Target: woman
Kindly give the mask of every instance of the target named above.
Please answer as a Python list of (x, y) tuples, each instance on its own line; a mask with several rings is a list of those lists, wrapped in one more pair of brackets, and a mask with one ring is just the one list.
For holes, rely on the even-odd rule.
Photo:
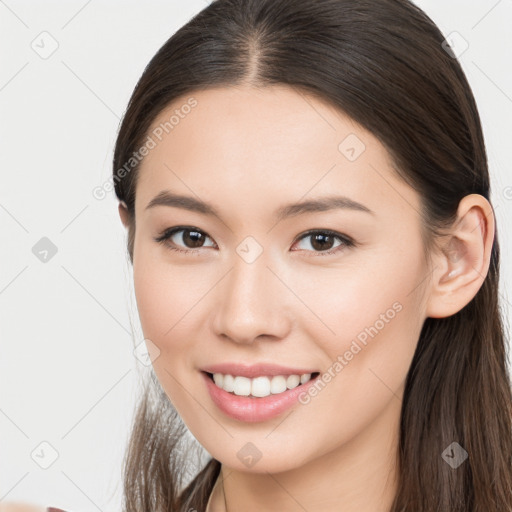
[[(154, 370), (135, 416), (124, 472), (125, 511), (290, 511), (455, 512), (512, 510), (511, 386), (506, 364), (505, 343), (499, 303), (499, 249), (481, 124), (474, 98), (461, 67), (438, 28), (418, 7), (406, 0), (218, 0), (211, 3), (172, 36), (150, 61), (133, 93), (119, 131), (114, 153), (113, 178), (122, 222), (126, 226), (139, 316)], [(188, 433), (205, 449), (192, 459)]]

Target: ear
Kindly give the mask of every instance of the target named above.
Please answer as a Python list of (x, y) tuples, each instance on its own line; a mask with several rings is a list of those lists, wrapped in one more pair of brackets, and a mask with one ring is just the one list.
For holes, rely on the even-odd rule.
[(127, 206), (125, 202), (124, 201), (120, 201), (118, 207), (119, 214), (122, 222), (125, 228), (128, 228), (129, 224), (129, 215)]
[(428, 300), (426, 312), (428, 317), (437, 318), (444, 318), (455, 314), (467, 305), (475, 296), (485, 280), (490, 264), (490, 257), (495, 235), (495, 221), (493, 209), (487, 199), (478, 194), (472, 194), (465, 197), (460, 201), (454, 226), (447, 237), (447, 241), (442, 246), (441, 252), (433, 256), (434, 264), (434, 271), (430, 286), (430, 294)]

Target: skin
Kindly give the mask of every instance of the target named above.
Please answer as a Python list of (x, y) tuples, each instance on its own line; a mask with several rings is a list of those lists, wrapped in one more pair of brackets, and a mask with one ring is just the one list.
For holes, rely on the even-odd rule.
[(46, 507), (31, 504), (24, 502), (6, 502), (4, 503), (0, 503), (0, 512), (46, 512)]
[[(476, 295), (488, 270), (495, 226), (491, 205), (481, 195), (466, 196), (459, 205), (458, 220), (430, 261), (423, 259), (419, 194), (395, 175), (388, 153), (376, 138), (334, 107), (318, 99), (280, 85), (264, 89), (243, 86), (200, 91), (192, 95), (199, 104), (143, 159), (136, 191), (135, 213), (136, 225), (133, 266), (135, 292), (143, 333), (161, 351), (152, 364), (160, 383), (193, 435), (222, 465), (221, 475), (229, 511), (302, 511), (387, 512), (396, 490), (395, 460), (404, 383), (425, 318), (452, 316)], [(402, 308), (367, 343), (306, 406), (298, 403), (273, 420), (248, 424), (225, 416), (211, 400), (199, 371), (204, 365), (228, 361), (277, 363), (327, 371), (366, 327), (372, 326), (397, 302)], [(283, 205), (333, 194), (345, 195), (371, 209), (374, 214), (345, 209), (302, 214), (275, 223), (273, 212)], [(170, 206), (145, 207), (163, 189), (211, 202), (219, 210), (219, 218)], [(198, 227), (205, 237), (203, 247), (193, 248), (180, 231), (167, 243), (192, 252), (183, 254), (153, 240), (166, 228), (185, 225)], [(329, 229), (353, 239), (356, 245), (343, 247), (336, 237), (322, 251), (339, 250), (328, 256), (314, 246), (314, 236), (300, 237), (309, 229)], [(235, 251), (246, 236), (254, 237), (264, 250), (253, 263), (247, 263)], [(357, 160), (349, 161), (337, 146), (351, 133), (366, 145)], [(261, 458), (249, 468), (236, 455), (249, 441), (261, 452)], [(175, 101), (154, 120), (153, 128), (168, 119), (174, 110), (185, 103), (189, 96)], [(213, 510), (225, 510), (221, 484), (213, 491)], [(123, 225), (130, 226), (125, 208), (118, 206)]]

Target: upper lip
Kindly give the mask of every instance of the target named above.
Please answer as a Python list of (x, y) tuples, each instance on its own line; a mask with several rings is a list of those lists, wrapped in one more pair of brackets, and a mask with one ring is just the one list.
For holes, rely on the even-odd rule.
[(290, 375), (295, 374), (299, 375), (306, 374), (317, 373), (317, 370), (313, 370), (305, 368), (297, 368), (288, 367), (267, 363), (260, 363), (252, 365), (245, 365), (238, 363), (223, 363), (219, 364), (211, 365), (201, 368), (202, 371), (214, 374), (215, 373), (228, 374), (238, 376), (243, 376), (248, 378), (252, 378), (260, 376), (265, 376)]

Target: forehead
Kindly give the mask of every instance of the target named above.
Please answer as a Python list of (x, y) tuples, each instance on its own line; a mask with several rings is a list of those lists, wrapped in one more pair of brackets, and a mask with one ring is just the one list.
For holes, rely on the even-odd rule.
[(142, 161), (137, 187), (137, 202), (146, 204), (159, 192), (166, 189), (185, 191), (208, 197), (241, 197), (247, 207), (262, 201), (284, 203), (284, 199), (297, 200), (306, 195), (317, 196), (336, 191), (365, 204), (374, 204), (370, 208), (376, 211), (388, 205), (407, 209), (419, 209), (419, 199), (416, 192), (395, 175), (390, 156), (378, 139), (341, 111), (324, 101), (291, 87), (275, 86), (258, 89), (247, 86), (199, 90), (175, 100), (161, 112), (153, 122), (148, 133), (156, 143)]

